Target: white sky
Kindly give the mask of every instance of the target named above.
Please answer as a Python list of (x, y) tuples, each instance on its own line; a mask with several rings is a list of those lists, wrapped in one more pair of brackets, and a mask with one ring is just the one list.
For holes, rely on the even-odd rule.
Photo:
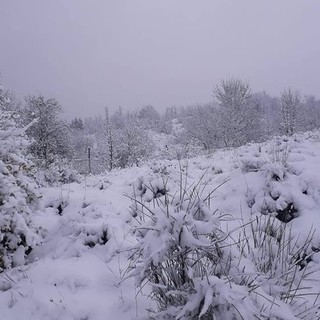
[(15, 91), (19, 97), (31, 94), (43, 94), (47, 97), (55, 97), (62, 105), (68, 117), (93, 115), (103, 112), (104, 107), (116, 108), (120, 106), (129, 109), (151, 104), (160, 109), (170, 106), (210, 101), (212, 87), (225, 77), (238, 77), (249, 81), (255, 91), (265, 91), (276, 95), (289, 85), (302, 93), (320, 95), (320, 0), (131, 0), (0, 0), (0, 65), (1, 81), (6, 88)]

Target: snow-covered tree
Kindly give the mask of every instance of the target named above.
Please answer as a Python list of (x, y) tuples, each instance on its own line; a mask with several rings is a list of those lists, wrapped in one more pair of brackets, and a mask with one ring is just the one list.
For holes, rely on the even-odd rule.
[(16, 97), (14, 93), (14, 92), (7, 90), (6, 91), (2, 89), (2, 95), (4, 99), (3, 110), (10, 111), (19, 111), (21, 107), (21, 104)]
[[(100, 117), (95, 119), (91, 119), (91, 123), (94, 124), (95, 130), (89, 135), (92, 141), (91, 145), (92, 156), (94, 164), (92, 169), (97, 172), (107, 170), (111, 170), (115, 168), (122, 168), (134, 165), (138, 165), (150, 156), (153, 149), (153, 142), (149, 136), (148, 131), (144, 129), (138, 116), (138, 112), (131, 112), (123, 113), (121, 108), (110, 116), (108, 108), (105, 108), (105, 118)], [(85, 131), (86, 129), (86, 121), (85, 123)]]
[(316, 129), (320, 127), (320, 100), (318, 99), (314, 96), (310, 95), (306, 95), (303, 100), (299, 109), (302, 112), (299, 112), (299, 121), (298, 125), (299, 125), (298, 129), (303, 131)]
[(289, 89), (283, 91), (281, 95), (281, 114), (282, 124), (283, 130), (285, 135), (291, 136), (292, 134), (296, 132), (298, 117), (298, 109), (299, 109), (301, 105), (301, 101), (299, 93), (289, 88)]
[(155, 110), (154, 106), (148, 105), (141, 108), (138, 113), (138, 117), (141, 122), (142, 127), (145, 129), (149, 130), (158, 131), (160, 128), (160, 115), (157, 110)]
[(36, 184), (30, 175), (32, 164), (26, 157), (25, 154), (28, 142), (25, 132), (28, 127), (20, 128), (17, 125), (18, 114), (14, 112), (4, 110), (6, 99), (3, 94), (3, 90), (0, 87), (0, 188), (0, 271), (9, 267), (24, 264), (26, 257), (39, 242), (39, 237), (37, 233), (37, 229), (33, 226), (31, 214), (33, 209), (37, 207), (38, 197)]
[(2, 86), (0, 84), (0, 110), (3, 110), (6, 102), (6, 99), (3, 92), (4, 90)]
[(75, 117), (71, 122), (70, 124), (70, 128), (75, 131), (82, 131), (84, 129), (84, 125), (82, 119), (80, 118)]
[(265, 92), (253, 93), (253, 98), (259, 109), (259, 114), (261, 129), (261, 133), (264, 139), (267, 139), (272, 136), (280, 134), (281, 128), (281, 112), (280, 101), (278, 97), (272, 97)]
[(145, 130), (141, 129), (140, 122), (134, 113), (126, 115), (124, 122), (122, 127), (115, 128), (113, 132), (113, 157), (115, 166), (123, 168), (124, 167), (132, 165), (139, 165), (140, 162), (145, 159), (150, 155), (152, 148), (152, 142)]
[(221, 146), (219, 139), (219, 134), (218, 113), (217, 107), (211, 104), (204, 105), (197, 105), (193, 107), (194, 108), (189, 107), (189, 115), (182, 120), (183, 122), (187, 137), (186, 138), (190, 140), (195, 139), (201, 147), (207, 150)]
[(105, 107), (105, 118), (97, 119), (97, 127), (98, 129), (95, 135), (97, 143), (96, 154), (98, 158), (99, 166), (104, 170), (112, 170), (116, 165), (114, 157), (115, 139), (114, 135), (115, 129), (110, 120), (109, 109)]
[(66, 157), (70, 151), (68, 142), (69, 134), (69, 130), (67, 126), (63, 121), (58, 118), (62, 110), (56, 99), (46, 99), (42, 96), (30, 96), (26, 98), (26, 105), (24, 111), (25, 122), (28, 123), (34, 119), (37, 119), (37, 122), (27, 130), (27, 134), (33, 139), (33, 141), (29, 148), (36, 159), (42, 161), (46, 167), (56, 159), (56, 157)]
[(249, 84), (238, 79), (229, 79), (223, 81), (214, 88), (213, 95), (220, 107), (219, 121), (220, 127), (219, 129), (221, 137), (226, 147), (241, 145), (249, 140), (253, 139), (256, 135), (256, 131), (258, 128), (258, 119)]

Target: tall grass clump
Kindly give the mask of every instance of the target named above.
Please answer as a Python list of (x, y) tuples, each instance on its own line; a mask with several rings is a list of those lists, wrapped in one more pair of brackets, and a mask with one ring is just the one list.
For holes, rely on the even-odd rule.
[(299, 249), (294, 239), (281, 223), (265, 216), (257, 217), (240, 227), (230, 232), (225, 232), (222, 227), (231, 216), (212, 210), (210, 205), (215, 190), (207, 192), (208, 187), (204, 180), (204, 175), (197, 183), (189, 184), (186, 172), (180, 172), (180, 182), (172, 182), (168, 173), (162, 176), (163, 185), (161, 195), (152, 183), (144, 184), (143, 189), (155, 194), (153, 200), (146, 201), (135, 192), (131, 198), (132, 202), (131, 211), (136, 221), (133, 231), (137, 241), (131, 248), (126, 277), (135, 277), (137, 286), (142, 289), (146, 284), (150, 289), (149, 297), (153, 302), (153, 308), (150, 312), (150, 319), (218, 319), (229, 320), (252, 319), (286, 320), (301, 319), (317, 319), (317, 294), (313, 295), (313, 301), (306, 292), (305, 282), (313, 272), (304, 262), (312, 239), (311, 233)]
[[(264, 298), (271, 296), (274, 302), (278, 301), (287, 305), (290, 309), (295, 319), (319, 319), (319, 307), (317, 286), (313, 286), (315, 275), (319, 271), (319, 267), (313, 262), (314, 249), (313, 245), (315, 230), (310, 230), (306, 237), (297, 237), (293, 235), (290, 225), (280, 221), (275, 217), (261, 214), (251, 217), (249, 223), (241, 227), (238, 237), (237, 246), (240, 252), (239, 265), (243, 265), (243, 262), (249, 260), (254, 266), (255, 272), (251, 275), (246, 275), (244, 279), (251, 292), (259, 291), (264, 293)], [(267, 305), (260, 311), (267, 311), (267, 307), (272, 309), (269, 312), (274, 312), (276, 308), (272, 305)], [(275, 319), (285, 319), (279, 316)]]

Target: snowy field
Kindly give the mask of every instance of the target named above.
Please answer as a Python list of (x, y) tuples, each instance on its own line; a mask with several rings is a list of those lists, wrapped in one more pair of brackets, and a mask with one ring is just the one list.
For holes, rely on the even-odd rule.
[[(216, 313), (216, 319), (319, 319), (317, 295), (320, 291), (319, 255), (320, 242), (320, 136), (314, 132), (288, 138), (277, 138), (262, 144), (251, 144), (236, 149), (218, 150), (209, 155), (179, 161), (153, 161), (143, 166), (114, 171), (100, 175), (83, 177), (81, 182), (42, 189), (41, 209), (34, 213), (34, 222), (41, 228), (44, 240), (28, 257), (28, 264), (5, 271), (0, 274), (0, 320), (64, 320), (149, 319), (157, 314), (148, 311), (157, 309), (157, 305), (150, 293), (156, 286), (145, 281), (139, 288), (137, 273), (143, 269), (146, 261), (154, 258), (154, 263), (161, 262), (164, 244), (172, 240), (165, 238), (166, 229), (160, 234), (140, 239), (134, 231), (141, 225), (154, 222), (166, 224), (165, 215), (158, 208), (169, 199), (171, 207), (178, 206), (174, 199), (184, 194), (186, 198), (192, 190), (198, 190), (197, 198), (202, 200), (207, 215), (203, 220), (209, 233), (219, 224), (219, 232), (225, 236), (230, 254), (230, 276), (228, 280), (211, 273), (207, 280), (211, 287), (201, 288), (204, 298), (199, 313), (221, 305), (222, 314)], [(265, 233), (271, 258), (271, 266), (263, 271), (265, 251), (261, 249), (265, 244), (253, 244), (256, 238), (261, 239)], [(268, 223), (286, 233), (285, 249), (277, 249), (278, 235), (268, 233)], [(148, 252), (144, 251), (138, 260), (134, 260), (131, 249), (146, 245), (145, 240), (149, 239)], [(188, 311), (179, 309), (178, 319), (197, 319), (188, 316)], [(157, 222), (147, 221), (149, 211), (159, 216)], [(184, 238), (189, 247), (195, 246), (195, 239)], [(280, 270), (279, 263), (286, 264), (291, 260), (289, 268)], [(250, 286), (246, 280), (250, 278), (255, 285)], [(231, 313), (231, 306), (240, 313)], [(235, 280), (238, 275), (244, 282)], [(287, 283), (281, 282), (284, 278), (289, 279)], [(278, 260), (277, 253), (284, 256)], [(187, 224), (188, 233), (192, 226)], [(196, 241), (202, 241), (200, 235)]]

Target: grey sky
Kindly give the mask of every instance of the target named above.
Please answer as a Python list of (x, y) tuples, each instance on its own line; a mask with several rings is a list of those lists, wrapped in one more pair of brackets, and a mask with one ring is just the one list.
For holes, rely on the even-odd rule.
[(305, 93), (320, 96), (320, 18), (320, 0), (192, 0), (0, 0), (0, 70), (4, 86), (15, 91), (19, 97), (29, 94), (43, 94), (48, 97), (55, 97), (62, 104), (67, 116), (88, 116), (103, 112), (104, 105), (114, 109), (119, 105), (129, 109), (151, 104), (160, 109), (173, 105), (181, 105), (210, 101), (212, 87), (224, 77), (239, 77), (249, 81), (255, 91), (265, 90), (271, 94), (277, 94), (289, 85)]

